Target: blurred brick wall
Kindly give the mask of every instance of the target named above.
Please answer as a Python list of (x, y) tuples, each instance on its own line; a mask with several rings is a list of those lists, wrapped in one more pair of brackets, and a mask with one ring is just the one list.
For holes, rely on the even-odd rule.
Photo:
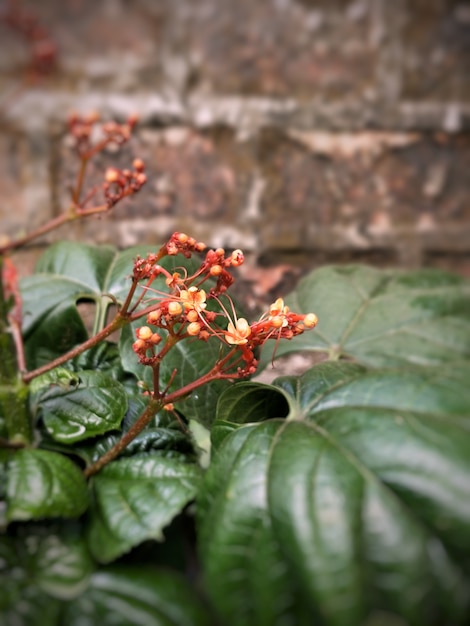
[[(251, 253), (254, 264), (291, 264), (309, 268), (323, 262), (359, 260), (379, 265), (440, 266), (470, 274), (470, 2), (464, 0), (90, 0), (47, 0), (26, 3), (54, 37), (60, 54), (57, 73), (13, 95), (27, 63), (26, 49), (5, 25), (0, 25), (0, 173), (2, 234), (12, 236), (57, 214), (67, 201), (67, 185), (75, 166), (64, 138), (64, 120), (69, 112), (98, 110), (106, 120), (138, 112), (141, 120), (134, 139), (116, 158), (125, 167), (135, 154), (146, 161), (149, 183), (134, 200), (118, 206), (107, 219), (87, 221), (56, 233), (54, 237), (81, 238), (123, 246), (141, 242), (157, 244), (175, 229), (186, 231), (214, 246), (241, 247)], [(28, 258), (36, 257), (37, 245)]]

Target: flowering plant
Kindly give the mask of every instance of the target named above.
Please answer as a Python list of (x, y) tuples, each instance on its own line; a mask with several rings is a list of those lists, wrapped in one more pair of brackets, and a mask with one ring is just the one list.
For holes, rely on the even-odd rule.
[[(135, 159), (130, 169), (106, 168), (100, 185), (87, 187), (89, 161), (110, 145), (118, 148), (129, 139), (137, 120), (101, 124), (97, 116), (74, 116), (68, 124), (79, 166), (66, 211), (23, 238), (1, 242), (2, 274), (0, 297), (0, 614), (2, 624), (23, 626), (166, 624), (173, 626), (319, 624), (331, 626), (374, 624), (465, 624), (469, 618), (468, 585), (470, 555), (469, 466), (470, 287), (465, 279), (438, 271), (382, 271), (357, 265), (322, 268), (306, 276), (289, 296), (279, 297), (251, 323), (229, 293), (244, 253), (211, 248), (180, 231), (154, 251), (142, 246), (120, 251), (110, 247), (59, 241), (46, 249), (33, 274), (18, 282), (11, 254), (31, 240), (76, 219), (107, 213), (122, 199), (136, 195), (148, 179), (142, 159)], [(252, 377), (275, 358), (306, 351), (320, 360), (301, 375), (284, 375), (265, 385)], [(93, 303), (93, 322), (88, 324), (79, 313), (81, 302)]]

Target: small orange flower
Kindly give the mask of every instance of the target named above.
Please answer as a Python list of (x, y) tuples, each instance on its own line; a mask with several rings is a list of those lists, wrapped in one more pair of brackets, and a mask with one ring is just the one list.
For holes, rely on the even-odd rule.
[(180, 293), (180, 299), (186, 311), (194, 310), (200, 314), (206, 307), (206, 292), (203, 290), (193, 286), (186, 290), (182, 290)]
[(251, 334), (251, 329), (249, 324), (245, 318), (238, 318), (235, 324), (230, 321), (225, 332), (225, 338), (227, 342), (232, 345), (244, 345), (248, 342), (248, 338)]

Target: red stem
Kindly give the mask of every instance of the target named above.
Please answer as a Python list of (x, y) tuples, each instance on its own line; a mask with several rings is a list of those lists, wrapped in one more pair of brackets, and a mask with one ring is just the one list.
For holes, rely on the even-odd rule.
[(149, 404), (139, 418), (114, 446), (94, 463), (84, 470), (84, 474), (86, 478), (90, 477), (98, 472), (106, 465), (120, 455), (124, 450), (147, 425), (155, 415), (163, 406), (162, 400), (157, 400), (151, 399)]

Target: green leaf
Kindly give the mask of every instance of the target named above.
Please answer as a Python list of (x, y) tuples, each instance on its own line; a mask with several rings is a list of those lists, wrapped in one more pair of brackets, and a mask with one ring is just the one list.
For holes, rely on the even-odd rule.
[(87, 337), (87, 332), (76, 307), (79, 301), (92, 301), (95, 305), (95, 329), (103, 328), (109, 307), (115, 297), (120, 303), (129, 290), (133, 259), (139, 254), (144, 255), (150, 250), (142, 246), (131, 248), (123, 252), (119, 252), (109, 246), (96, 246), (64, 241), (51, 245), (37, 263), (36, 273), (21, 281), (21, 292), (23, 303), (23, 328), (29, 368), (36, 367), (69, 349)]
[(116, 380), (122, 381), (125, 377), (121, 362), (118, 346), (113, 342), (103, 341), (82, 353), (66, 365), (75, 372), (79, 372), (83, 370), (91, 370), (104, 372), (111, 376)]
[(30, 585), (21, 586), (22, 581), (18, 581), (12, 578), (10, 571), (7, 576), (0, 578), (0, 623), (4, 626), (46, 626), (60, 626), (60, 615), (62, 603), (58, 600), (51, 597), (42, 591), (39, 587)]
[(255, 624), (259, 626), (277, 626), (285, 623), (300, 624), (309, 623), (304, 600), (298, 594), (296, 582), (292, 578), (282, 551), (282, 547), (273, 532), (271, 517), (267, 505), (267, 489), (269, 454), (272, 439), (283, 423), (280, 419), (259, 424), (259, 432), (255, 425), (241, 427), (226, 438), (217, 452), (205, 476), (203, 487), (197, 501), (197, 512), (199, 547), (203, 565), (206, 588), (214, 605), (222, 618), (222, 623), (232, 626)]
[(36, 412), (40, 414), (49, 433), (57, 441), (63, 443), (72, 443), (98, 435), (119, 427), (127, 409), (127, 398), (125, 390), (121, 384), (110, 376), (99, 371), (81, 371), (75, 374), (64, 368), (57, 368), (35, 379), (32, 389)]
[[(299, 594), (319, 623), (342, 626), (397, 618), (414, 625), (465, 624), (469, 614), (469, 580), (464, 572), (470, 562), (470, 396), (470, 365), (459, 369), (410, 367), (405, 370), (369, 370), (353, 363), (324, 362), (300, 377), (284, 377), (274, 382), (291, 407), (287, 419), (267, 421), (240, 427), (223, 439), (208, 470), (197, 502), (200, 547), (207, 588), (226, 625), (297, 623), (292, 598)], [(279, 597), (279, 584), (292, 601), (276, 610), (264, 604), (264, 596)], [(231, 424), (241, 420), (234, 405), (222, 414)], [(272, 548), (268, 558), (259, 547), (269, 539)], [(283, 571), (283, 583), (273, 577)]]
[(90, 511), (88, 534), (90, 549), (97, 560), (106, 563), (125, 553), (146, 539), (163, 540), (163, 529), (195, 496), (200, 483), (201, 471), (197, 465), (185, 462), (184, 457), (176, 458), (169, 458), (155, 453), (141, 453), (129, 458), (122, 458), (104, 467), (102, 471), (93, 478), (93, 501)]
[(59, 524), (39, 525), (27, 524), (18, 526), (6, 536), (0, 536), (0, 579), (5, 580), (10, 579), (12, 585), (9, 589), (0, 584), (0, 606), (8, 606), (19, 596), (23, 595), (27, 587), (36, 587), (54, 598), (63, 599), (71, 599), (80, 594), (87, 586), (90, 575), (94, 569), (94, 565), (81, 532), (81, 527), (76, 524)]
[(8, 464), (7, 483), (7, 521), (19, 520), (40, 519), (50, 517), (75, 517), (81, 515), (86, 509), (88, 505), (88, 494), (86, 482), (79, 468), (68, 458), (61, 454), (39, 449), (22, 449), (17, 451)]
[[(327, 352), (331, 358), (348, 357), (369, 365), (397, 365), (409, 363), (433, 365), (464, 360), (470, 358), (470, 283), (463, 278), (437, 270), (423, 270), (408, 272), (393, 270), (380, 270), (365, 266), (329, 266), (314, 271), (302, 280), (292, 294), (286, 298), (286, 303), (296, 312), (315, 312), (319, 319), (318, 328), (288, 341), (281, 341), (276, 353), (277, 357), (296, 351), (312, 351)], [(265, 350), (263, 363), (267, 364), (268, 355)]]
[(253, 382), (243, 381), (229, 387), (221, 394), (217, 404), (217, 418), (211, 430), (211, 444), (216, 449), (227, 435), (242, 424), (257, 422), (276, 417), (286, 417), (289, 411), (288, 403), (285, 396), (272, 386)]
[(253, 382), (241, 382), (230, 387), (220, 396), (217, 406), (217, 419), (227, 421), (236, 420), (236, 423), (243, 424), (261, 421), (275, 417), (283, 417), (287, 416), (289, 409), (288, 404), (285, 397), (279, 393), (277, 389), (269, 385)]
[[(183, 453), (191, 460), (195, 457), (195, 453), (191, 441), (188, 436), (180, 430), (159, 427), (155, 428), (151, 428), (147, 428), (134, 438), (121, 454), (121, 457), (128, 456), (132, 456), (138, 453), (145, 452), (158, 451), (166, 456), (176, 455), (179, 459)], [(74, 446), (74, 452), (90, 464), (96, 461), (113, 447), (121, 437), (121, 434), (111, 433), (107, 435), (86, 443), (80, 446)]]
[(199, 599), (189, 586), (185, 578), (171, 571), (146, 570), (142, 568), (121, 568), (116, 567), (96, 572), (92, 577), (87, 591), (79, 598), (67, 606), (63, 623), (69, 626), (130, 626), (203, 626), (210, 626), (211, 619)]
[[(50, 309), (30, 333), (25, 335), (25, 353), (28, 369), (32, 370), (48, 363), (65, 353), (76, 345), (85, 341), (88, 335), (81, 317), (76, 307), (68, 303), (58, 303), (56, 307)], [(25, 308), (25, 318), (28, 315)], [(31, 300), (35, 300), (33, 295)]]

